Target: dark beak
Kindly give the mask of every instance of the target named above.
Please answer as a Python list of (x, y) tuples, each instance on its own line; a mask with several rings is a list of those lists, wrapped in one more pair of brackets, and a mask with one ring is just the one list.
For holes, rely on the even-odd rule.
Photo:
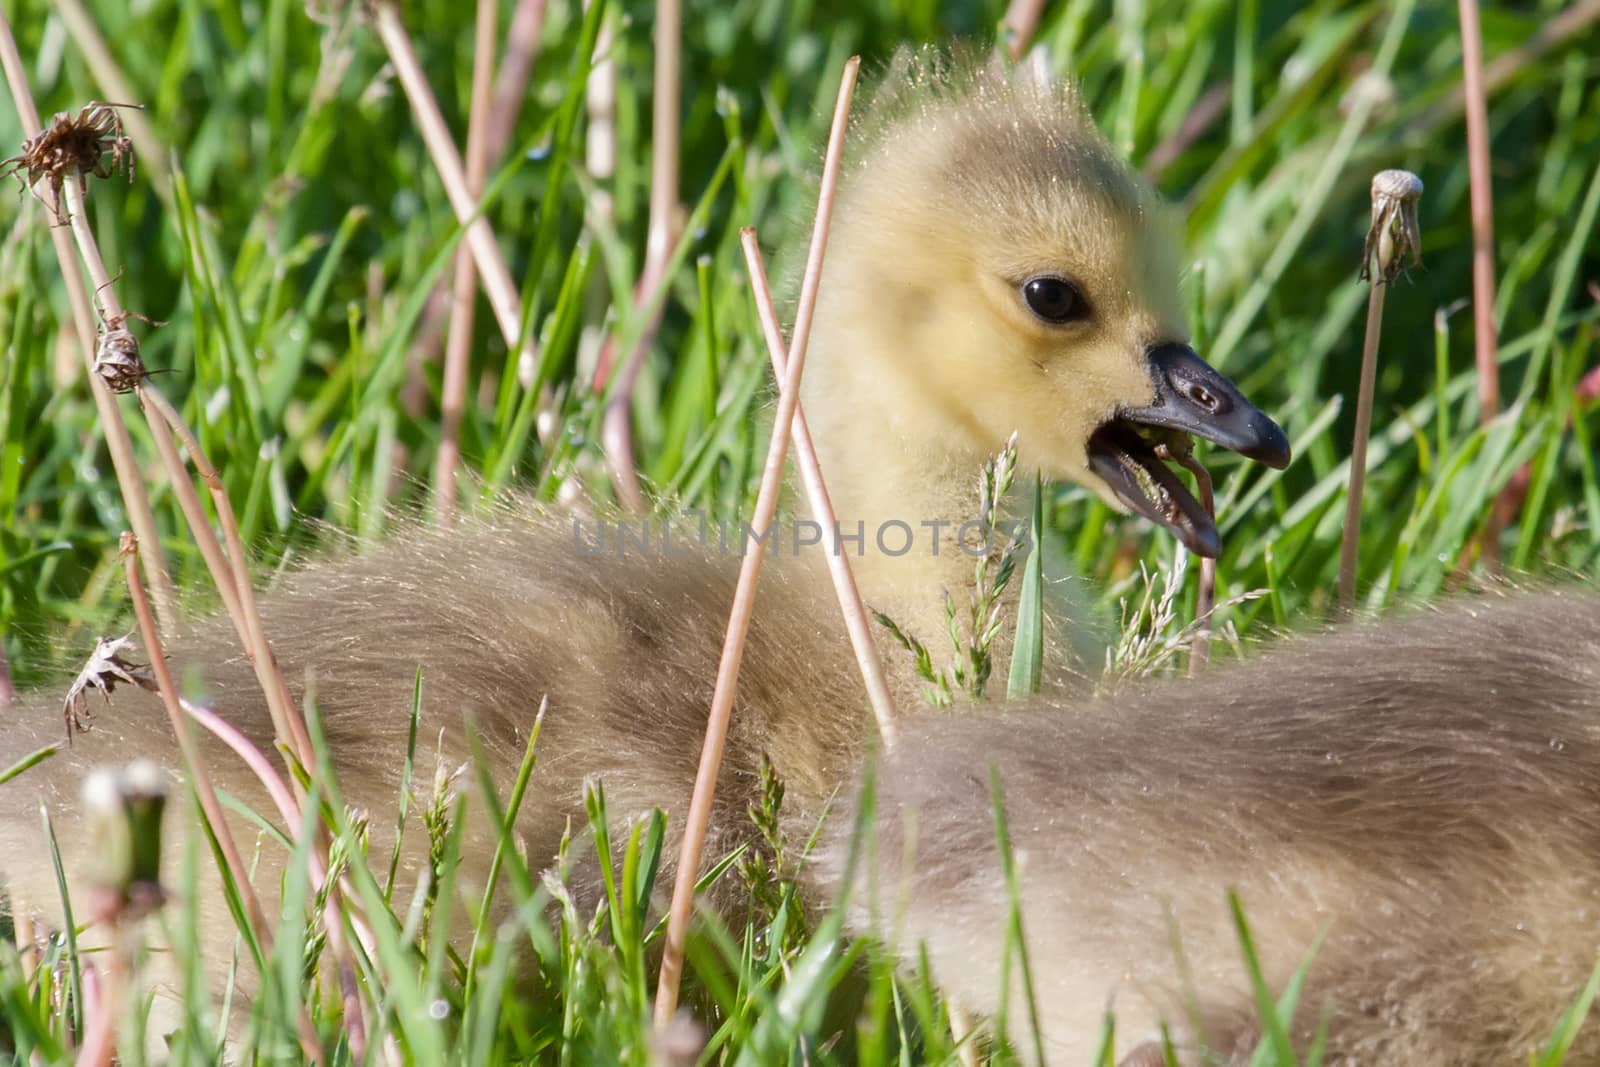
[(1181, 430), (1276, 469), (1286, 468), (1291, 458), (1289, 443), (1282, 429), (1257, 407), (1248, 401), (1231, 381), (1212, 368), (1187, 345), (1169, 344), (1152, 349), (1146, 357), (1157, 390), (1154, 402), (1146, 407), (1120, 412), (1122, 418), (1138, 424)]
[(1289, 443), (1281, 428), (1241, 394), (1234, 384), (1208, 365), (1188, 345), (1166, 344), (1148, 351), (1147, 361), (1155, 386), (1155, 401), (1144, 407), (1120, 411), (1089, 438), (1089, 466), (1127, 507), (1172, 531), (1193, 553), (1214, 558), (1221, 549), (1214, 520), (1165, 463), (1167, 456), (1141, 432), (1150, 428), (1187, 433), (1281, 470), (1291, 460)]

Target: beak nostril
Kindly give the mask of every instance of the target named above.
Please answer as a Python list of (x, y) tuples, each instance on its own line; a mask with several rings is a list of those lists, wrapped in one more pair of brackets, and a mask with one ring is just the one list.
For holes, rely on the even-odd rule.
[(1216, 397), (1202, 386), (1197, 384), (1191, 384), (1188, 391), (1191, 399), (1208, 410), (1215, 410), (1218, 404)]

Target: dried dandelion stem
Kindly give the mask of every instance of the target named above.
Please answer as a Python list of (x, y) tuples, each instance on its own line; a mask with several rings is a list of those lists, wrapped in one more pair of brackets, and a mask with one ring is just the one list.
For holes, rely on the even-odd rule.
[(1350, 462), (1346, 512), (1342, 535), (1337, 593), (1339, 613), (1347, 614), (1354, 609), (1362, 503), (1378, 349), (1386, 286), (1375, 279), (1370, 288), (1354, 434)]
[[(630, 512), (642, 512), (646, 506), (638, 482), (631, 437), (631, 400), (646, 353), (652, 343), (665, 306), (658, 297), (667, 280), (667, 268), (674, 242), (678, 197), (681, 19), (680, 0), (657, 0), (655, 15), (653, 109), (651, 135), (652, 167), (647, 244), (643, 268), (634, 292), (634, 307), (655, 309), (632, 348), (616, 369), (617, 379), (606, 406), (602, 427), (602, 446), (612, 472), (612, 480), (620, 501)], [(605, 383), (615, 351), (615, 333), (600, 358), (596, 376), (597, 386)]]
[[(401, 82), (428, 151), (459, 222), (465, 227), (464, 239), (472, 255), (504, 341), (510, 350), (518, 350), (521, 330), (522, 307), (519, 293), (504, 262), (488, 221), (479, 212), (478, 200), (469, 191), (464, 165), (393, 0), (382, 0), (374, 5), (373, 23)], [(521, 344), (518, 360), (519, 379), (525, 387), (530, 384), (537, 365), (537, 351), (531, 337)]]
[(1374, 176), (1371, 186), (1372, 218), (1363, 253), (1361, 276), (1371, 281), (1347, 496), (1347, 505), (1342, 536), (1338, 585), (1338, 610), (1347, 615), (1354, 607), (1363, 493), (1379, 343), (1386, 287), (1402, 272), (1408, 257), (1413, 265), (1420, 265), (1420, 242), (1416, 206), (1423, 189), (1421, 180), (1406, 170), (1385, 170)]
[[(882, 741), (887, 749), (894, 745), (896, 710), (868, 624), (868, 616), (845, 553), (836, 540), (827, 550), (828, 564), (846, 626), (869, 697)], [(746, 228), (741, 231), (741, 244), (775, 378), (779, 383), (786, 381), (787, 358), (783, 339), (754, 229)], [(813, 519), (825, 530), (838, 531), (836, 515), (829, 496), (803, 410), (798, 399), (790, 431), (796, 459), (809, 500)]]
[(854, 56), (844, 66), (828, 143), (811, 243), (801, 289), (792, 342), (752, 525), (759, 533), (756, 546), (743, 557), (707, 724), (706, 735), (686, 822), (669, 914), (654, 1016), (657, 1027), (669, 1024), (675, 1012), (698, 868), (708, 829), (716, 782), (726, 742), (741, 661), (764, 555), (766, 533), (772, 525), (781, 486), (789, 436), (782, 428), (793, 425), (818, 290), (851, 99), (861, 60)]
[[(466, 399), (477, 286), (473, 258), (467, 249), (456, 250), (444, 364), (441, 406), (441, 435), (433, 481), (433, 503), (436, 520), (447, 523), (454, 518), (456, 500), (456, 473), (460, 455), (459, 437)], [(475, 202), (481, 198), (487, 171), (487, 128), (490, 116), (493, 65), (496, 50), (497, 6), (494, 0), (477, 0), (470, 113), (466, 143), (465, 179), (467, 196)]]
[[(1497, 415), (1500, 403), (1497, 352), (1497, 330), (1494, 318), (1495, 286), (1494, 263), (1493, 209), (1482, 38), (1477, 0), (1458, 0), (1468, 149), (1470, 210), (1473, 239), (1473, 285), (1474, 347), (1478, 392), (1480, 425), (1487, 426)], [(1482, 559), (1492, 569), (1498, 569), (1502, 509), (1498, 503), (1490, 511), (1481, 535)]]
[[(178, 621), (177, 598), (127, 428), (111, 391), (93, 371), (97, 344), (95, 317), (72, 248), (72, 239), (61, 227), (48, 227), (68, 293), (89, 384), (116, 478), (146, 567), (157, 614), (164, 629), (170, 631)], [(43, 130), (8, 19), (0, 12), (0, 61), (26, 137), (35, 137)], [(75, 179), (68, 179), (68, 209), (75, 215), (82, 211), (82, 199), (77, 195)]]

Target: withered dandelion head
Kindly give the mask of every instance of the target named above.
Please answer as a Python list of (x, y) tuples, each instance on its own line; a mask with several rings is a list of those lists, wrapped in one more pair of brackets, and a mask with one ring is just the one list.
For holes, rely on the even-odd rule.
[(145, 379), (156, 373), (146, 368), (143, 362), (138, 339), (126, 326), (128, 318), (137, 318), (153, 327), (166, 325), (135, 312), (123, 311), (107, 315), (102, 308), (100, 312), (103, 326), (97, 342), (92, 371), (103, 380), (113, 393), (124, 394), (133, 390)]
[[(132, 142), (125, 134), (118, 108), (136, 108), (140, 105), (91, 102), (75, 114), (68, 112), (57, 113), (40, 133), (24, 141), (19, 154), (0, 161), (0, 176), (15, 174), (24, 189), (34, 191), (56, 217), (60, 218), (60, 192), (69, 178), (77, 181), (80, 190), (85, 190), (88, 176), (109, 178), (120, 170), (133, 182), (135, 175), (135, 155)], [(48, 196), (38, 193), (41, 183), (48, 189)]]
[(98, 921), (137, 921), (163, 905), (167, 895), (159, 880), (162, 845), (162, 816), (169, 791), (166, 777), (154, 763), (139, 759), (125, 767), (97, 767), (88, 775), (82, 792), (92, 845), (88, 874), (91, 889), (89, 909)]
[(104, 330), (99, 337), (92, 369), (114, 393), (122, 394), (132, 391), (150, 373), (143, 364), (137, 338), (124, 327)]
[(1366, 238), (1360, 278), (1366, 280), (1376, 275), (1382, 283), (1391, 283), (1405, 268), (1407, 258), (1411, 267), (1421, 266), (1417, 204), (1423, 191), (1423, 183), (1417, 175), (1401, 169), (1387, 169), (1375, 175), (1371, 184), (1371, 224)]
[(154, 679), (143, 667), (124, 658), (123, 653), (132, 638), (131, 632), (119, 638), (100, 638), (95, 648), (69, 688), (63, 704), (63, 711), (69, 743), (75, 731), (81, 732), (89, 729), (90, 721), (87, 706), (87, 698), (90, 688), (98, 690), (109, 705), (112, 690), (121, 682), (147, 689), (154, 688)]

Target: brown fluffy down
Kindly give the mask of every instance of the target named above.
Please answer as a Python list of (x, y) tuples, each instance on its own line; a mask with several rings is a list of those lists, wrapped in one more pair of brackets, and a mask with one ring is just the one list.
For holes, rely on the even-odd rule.
[[(422, 707), (416, 773), (425, 800), (436, 750), (452, 771), (468, 758), (467, 723), (479, 734), (497, 784), (508, 789), (543, 698), (550, 702), (538, 743), (537, 773), (519, 827), (532, 864), (552, 861), (570, 815), (582, 828), (584, 782), (603, 778), (610, 810), (625, 819), (659, 806), (680, 817), (691, 790), (739, 561), (713, 552), (666, 561), (634, 551), (578, 559), (594, 527), (500, 516), (446, 530), (415, 525), (369, 553), (325, 560), (288, 575), (260, 601), (264, 624), (296, 700), (314, 692), (344, 800), (372, 813), (373, 855), (388, 854), (399, 795), (416, 675), (421, 672)], [(707, 855), (720, 858), (746, 837), (760, 754), (769, 752), (788, 786), (790, 815), (813, 831), (828, 797), (852, 771), (871, 717), (827, 582), (793, 558), (769, 563), (751, 636)], [(55, 817), (70, 871), (80, 863), (76, 796), (88, 767), (144, 756), (170, 767), (179, 761), (166, 713), (156, 696), (122, 685), (107, 708), (92, 699), (93, 725), (57, 756), (0, 789), (0, 873), (20, 899), (46, 911), (56, 897), (37, 814), (42, 799)], [(187, 694), (232, 722), (263, 752), (274, 752), (271, 720), (252, 669), (226, 619), (213, 619), (168, 643), (168, 659)], [(61, 685), (9, 711), (0, 738), (0, 767), (62, 737)], [(206, 734), (205, 756), (217, 782), (268, 817), (275, 813), (264, 792), (227, 749)], [(482, 827), (470, 826), (466, 870), (486, 867), (493, 841)], [(426, 844), (417, 826), (408, 830), (408, 864), (414, 869)], [(220, 905), (207, 917), (226, 936), (232, 921)], [(579, 893), (595, 890), (598, 870), (579, 871)], [(468, 776), (469, 812), (483, 807)], [(248, 842), (254, 831), (239, 820), (235, 832)], [(657, 882), (670, 887), (670, 866)], [(260, 878), (268, 894), (276, 878)]]
[[(876, 859), (850, 905), (854, 930), (881, 933), (906, 952), (926, 940), (936, 979), (969, 1009), (991, 1014), (998, 1003), (1006, 896), (997, 861), (988, 774), (998, 772), (1010, 821), (1043, 1036), (1052, 1063), (1090, 1063), (1107, 1006), (1116, 1011), (1123, 1049), (1151, 1037), (1165, 1018), (1183, 1050), (1210, 1049), (1226, 1062), (1254, 1043), (1256, 1016), (1223, 895), (1239, 890), (1270, 981), (1280, 989), (1320, 937), (1295, 1030), (1302, 1047), (1327, 1011), (1332, 1063), (1490, 1064), (1519, 1059), (1549, 1031), (1595, 965), (1600, 795), (1600, 600), (1569, 591), (1456, 602), (1436, 611), (1287, 641), (1241, 664), (1076, 705), (1061, 697), (955, 715), (908, 714), (898, 749), (876, 767)], [(572, 536), (566, 527), (501, 520), (449, 534), (420, 528), (373, 554), (323, 563), (290, 576), (263, 601), (266, 624), (297, 695), (311, 676), (346, 799), (373, 812), (373, 848), (386, 853), (415, 669), (423, 670), (423, 738), (440, 736), (447, 763), (464, 759), (464, 722), (477, 724), (501, 788), (510, 780), (541, 697), (550, 696), (535, 778), (519, 824), (532, 863), (548, 861), (569, 818), (581, 821), (583, 782), (601, 777), (617, 826), (661, 806), (679, 823), (692, 781), (736, 560), (608, 557), (603, 568), (559, 566)], [(708, 856), (717, 857), (747, 837), (758, 756), (768, 751), (788, 786), (787, 815), (797, 835), (808, 833), (870, 745), (864, 697), (821, 582), (775, 564), (761, 595)], [(24, 902), (53, 900), (36, 813), (41, 798), (55, 814), (71, 870), (83, 859), (73, 808), (84, 767), (139, 755), (176, 762), (165, 717), (149, 695), (123, 690), (67, 752), (0, 790), (0, 869)], [(173, 665), (264, 748), (271, 742), (267, 714), (233, 639), (214, 623), (173, 644)], [(18, 710), (0, 739), (0, 765), (61, 734), (59, 706), (43, 700)], [(818, 904), (835, 896), (855, 814), (841, 809), (806, 880)], [(208, 745), (209, 763), (225, 787), (268, 809), (232, 756)], [(1570, 1063), (1600, 1062), (1600, 1033), (1589, 1027)], [(467, 837), (468, 866), (481, 870), (491, 845), (480, 831)], [(1031, 1040), (1013, 994), (1013, 1039)], [(209, 913), (211, 937), (227, 936), (227, 916)]]
[[(991, 772), (998, 776), (1009, 825), (1043, 1045), (1050, 1063), (1090, 1064), (1100, 1043), (1106, 1009), (1114, 1010), (1120, 1050), (1158, 1039), (1162, 1019), (1186, 1062), (1246, 1063), (1260, 1028), (1225, 890), (1237, 890), (1272, 990), (1280, 992), (1317, 942), (1292, 1032), (1302, 1055), (1326, 1017), (1329, 1064), (1487, 1065), (1519, 1063), (1548, 1038), (1600, 959), (1600, 600), (1573, 590), (1460, 601), (1423, 613), (1286, 641), (1242, 663), (1071, 707), (1040, 706), (916, 722), (875, 770), (875, 844), (850, 906), (853, 927), (878, 931), (910, 957), (925, 940), (935, 980), (969, 1009), (993, 1014), (998, 1004), (1008, 903), (991, 801)], [(1012, 974), (1009, 1035), (1026, 1054), (1034, 1048), (1017, 974)], [(1566, 1064), (1600, 1063), (1600, 1022), (1588, 1020)], [(841, 876), (847, 844), (839, 827), (817, 877), (823, 885)]]

